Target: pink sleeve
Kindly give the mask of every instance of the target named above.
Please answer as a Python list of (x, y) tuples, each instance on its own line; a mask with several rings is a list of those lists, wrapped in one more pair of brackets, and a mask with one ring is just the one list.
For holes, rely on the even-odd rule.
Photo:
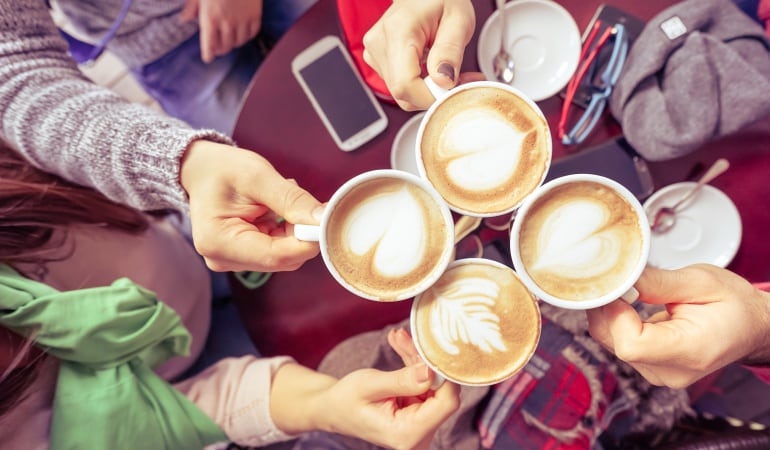
[(279, 367), (294, 360), (288, 357), (258, 358), (251, 356), (237, 358), (226, 358), (195, 376), (174, 385), (214, 420), (231, 440), (240, 445), (256, 447), (291, 439), (295, 437), (284, 433), (276, 427), (271, 418), (269, 407), (270, 390), (273, 376)]
[(770, 384), (770, 366), (753, 366), (743, 365), (750, 371), (758, 378), (765, 383)]
[(770, 0), (760, 0), (758, 7), (758, 14), (759, 18), (763, 23), (766, 29), (766, 33), (770, 38)]

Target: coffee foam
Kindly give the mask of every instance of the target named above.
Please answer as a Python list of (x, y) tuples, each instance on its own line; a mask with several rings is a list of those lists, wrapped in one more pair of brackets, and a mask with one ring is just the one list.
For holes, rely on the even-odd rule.
[(634, 209), (628, 202), (610, 188), (594, 182), (578, 182), (556, 187), (537, 200), (529, 210), (522, 225), (519, 240), (520, 254), (528, 275), (546, 292), (556, 297), (571, 300), (587, 300), (601, 297), (616, 289), (630, 278), (642, 253), (642, 235), (638, 218)]
[(498, 382), (509, 377), (524, 366), (533, 353), (539, 339), (540, 327), (539, 309), (532, 296), (511, 270), (485, 264), (471, 264), (453, 266), (429, 289), (421, 295), (413, 313), (413, 333), (427, 362), (441, 371), (447, 378), (466, 384), (488, 384)]
[(463, 210), (485, 214), (506, 211), (518, 204), (521, 200), (539, 185), (550, 161), (550, 133), (547, 123), (527, 102), (510, 92), (498, 88), (475, 87), (453, 94), (435, 109), (424, 128), (420, 144), (422, 161), (427, 177), (449, 204)]
[(447, 229), (441, 210), (430, 195), (417, 186), (402, 180), (388, 178), (368, 181), (356, 187), (339, 202), (331, 214), (326, 234), (328, 252), (330, 260), (344, 280), (362, 291), (385, 300), (392, 299), (405, 291), (409, 291), (432, 273), (446, 251)]
[(438, 157), (448, 162), (446, 169), (447, 176), (453, 184), (472, 191), (482, 191), (494, 189), (509, 182), (511, 175), (515, 171), (520, 159), (520, 150), (526, 135), (513, 127), (499, 114), (493, 111), (474, 109), (458, 113), (447, 122), (447, 130), (442, 136), (438, 150)]

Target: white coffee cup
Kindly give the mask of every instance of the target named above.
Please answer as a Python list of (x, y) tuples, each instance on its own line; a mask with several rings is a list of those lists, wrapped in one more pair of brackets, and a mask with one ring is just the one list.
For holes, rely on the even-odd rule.
[(529, 196), (515, 213), (510, 236), (510, 246), (513, 265), (522, 280), (537, 297), (550, 304), (567, 309), (589, 309), (602, 306), (618, 299), (633, 302), (639, 297), (634, 285), (647, 264), (650, 245), (650, 228), (646, 213), (637, 198), (624, 186), (609, 178), (591, 174), (573, 174), (554, 179), (546, 183)]
[(513, 87), (494, 81), (476, 81), (460, 85), (450, 90), (442, 90), (428, 76), (425, 81), (436, 98), (421, 120), (417, 131), (416, 162), (419, 175), (431, 183), (455, 212), (476, 217), (492, 217), (510, 213), (518, 207), (526, 196), (543, 183), (551, 163), (552, 145), (550, 130), (546, 119), (537, 104)]
[(453, 261), (435, 284), (414, 299), (410, 316), (410, 330), (416, 349), (427, 365), (442, 378), (458, 384), (473, 386), (484, 386), (498, 383), (514, 375), (522, 369), (534, 354), (540, 337), (542, 320), (536, 299), (512, 269), (496, 261), (482, 258), (468, 258)]
[(453, 258), (454, 246), (454, 223), (448, 207), (432, 186), (413, 174), (393, 169), (383, 169), (365, 172), (345, 182), (332, 196), (325, 208), (320, 225), (294, 225), (294, 234), (298, 239), (318, 242), (325, 265), (336, 281), (351, 292), (366, 299), (378, 301), (397, 301), (413, 297), (431, 286), (441, 275)]

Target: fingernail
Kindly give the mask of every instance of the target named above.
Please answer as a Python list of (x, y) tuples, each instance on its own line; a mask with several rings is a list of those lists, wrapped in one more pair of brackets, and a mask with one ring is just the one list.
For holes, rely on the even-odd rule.
[(323, 216), (324, 211), (325, 207), (323, 206), (317, 206), (312, 212), (312, 216), (316, 221), (320, 223)]
[(437, 71), (448, 78), (453, 82), (455, 81), (455, 72), (454, 67), (450, 64), (446, 62), (443, 62), (438, 66)]
[(415, 378), (418, 383), (422, 383), (428, 381), (430, 378), (430, 370), (425, 363), (421, 362), (414, 366), (414, 370)]

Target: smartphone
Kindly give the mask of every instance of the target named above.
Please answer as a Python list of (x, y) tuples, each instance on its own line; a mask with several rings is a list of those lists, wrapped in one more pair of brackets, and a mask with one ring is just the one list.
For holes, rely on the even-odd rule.
[[(601, 36), (605, 28), (618, 24), (624, 24), (630, 48), (645, 26), (645, 22), (637, 17), (615, 6), (602, 4), (597, 9), (582, 36), (582, 41), (585, 42), (595, 23), (599, 21), (599, 29), (596, 36)], [(609, 61), (612, 50), (611, 46), (607, 45), (600, 50), (595, 61), (581, 81), (573, 98), (573, 103), (585, 109), (590, 102), (594, 90), (593, 86), (597, 84), (598, 80)]]
[(358, 148), (379, 134), (386, 128), (388, 120), (380, 105), (357, 71), (347, 50), (338, 37), (331, 35), (322, 38), (304, 50), (292, 60), (292, 71), (324, 125), (339, 148), (344, 151), (350, 151)]
[(649, 196), (654, 190), (654, 183), (646, 161), (642, 159), (624, 138), (619, 137), (552, 162), (550, 169), (546, 177), (546, 181), (569, 174), (584, 173), (600, 175), (614, 180), (621, 184), (631, 191), (638, 199), (642, 200)]

